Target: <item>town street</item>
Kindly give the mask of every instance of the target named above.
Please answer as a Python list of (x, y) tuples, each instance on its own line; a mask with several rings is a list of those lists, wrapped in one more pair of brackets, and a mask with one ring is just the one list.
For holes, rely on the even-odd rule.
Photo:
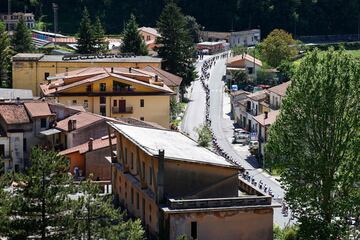
[[(189, 87), (188, 91), (188, 95), (189, 101), (182, 123), (180, 127), (181, 131), (189, 135), (190, 139), (191, 138), (197, 141), (198, 137), (196, 130), (200, 125), (204, 124), (205, 118), (205, 108), (206, 95), (204, 90), (199, 79), (193, 82), (191, 87)], [(199, 74), (204, 60), (206, 60), (210, 56), (205, 56), (203, 60), (196, 62), (196, 69)]]
[[(212, 121), (211, 127), (221, 148), (225, 150), (226, 153), (234, 159), (254, 177), (258, 183), (261, 179), (265, 185), (270, 187), (275, 195), (273, 200), (280, 203), (284, 195), (284, 192), (279, 183), (272, 177), (263, 171), (259, 166), (255, 158), (251, 156), (246, 146), (232, 145), (233, 123), (229, 116), (230, 110), (230, 101), (228, 97), (224, 92), (224, 84), (222, 78), (226, 70), (225, 63), (226, 59), (219, 59), (215, 65), (211, 68), (210, 73), (209, 85), (210, 91), (210, 117)], [(205, 93), (199, 80), (194, 83), (189, 104), (182, 125), (182, 130), (186, 133), (193, 137), (197, 138), (196, 134), (193, 129), (203, 123), (205, 119)], [(274, 208), (274, 223), (282, 227), (286, 226), (290, 220), (290, 213), (288, 217), (284, 217), (281, 213), (281, 208)], [(202, 61), (197, 64), (197, 69), (201, 68)]]

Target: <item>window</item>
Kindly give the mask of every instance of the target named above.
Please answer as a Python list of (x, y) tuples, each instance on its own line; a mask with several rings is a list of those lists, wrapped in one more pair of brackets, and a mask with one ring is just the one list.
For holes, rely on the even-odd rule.
[(142, 162), (142, 168), (143, 178), (144, 180), (146, 175), (145, 170), (145, 162)]
[(151, 211), (152, 211), (151, 204), (149, 204), (149, 220), (150, 224), (152, 220)]
[(134, 155), (132, 151), (131, 154), (131, 169), (134, 169)]
[(6, 156), (5, 155), (5, 145), (4, 144), (0, 144), (0, 157)]
[(46, 128), (47, 123), (46, 118), (41, 118), (40, 121), (40, 127), (42, 128)]
[(144, 107), (144, 99), (140, 99), (140, 107)]
[(117, 100), (113, 100), (113, 107), (117, 107)]
[(131, 204), (134, 204), (134, 191), (132, 187), (131, 190)]
[(140, 208), (139, 204), (140, 206), (139, 201), (139, 194), (137, 191), (136, 196), (136, 208), (139, 209)]
[(146, 41), (150, 41), (151, 39), (151, 38), (148, 34), (146, 37)]
[(105, 105), (101, 105), (100, 108), (100, 113), (102, 116), (106, 116), (106, 106)]
[(88, 100), (84, 100), (84, 104), (83, 105), (86, 110), (88, 107)]
[(253, 74), (253, 67), (249, 67), (248, 70), (248, 74)]
[(100, 83), (100, 90), (101, 92), (105, 92), (106, 90), (106, 83)]
[(87, 85), (86, 88), (87, 93), (88, 92), (92, 92), (92, 85)]
[(194, 221), (192, 222), (191, 223), (191, 235), (192, 239), (197, 239), (197, 223), (198, 222)]
[(47, 80), (47, 79), (50, 75), (49, 72), (45, 72), (44, 75), (44, 79)]
[(127, 148), (125, 146), (124, 153), (124, 160), (126, 166), (127, 164), (127, 154), (128, 156), (127, 152)]
[(72, 100), (72, 105), (76, 105), (77, 104), (77, 100)]
[(23, 151), (26, 152), (27, 152), (27, 140), (25, 137), (23, 140)]
[(100, 104), (106, 104), (106, 97), (101, 96), (100, 99)]
[(140, 117), (140, 120), (143, 121), (144, 121), (144, 117)]
[(153, 169), (150, 165), (149, 170), (149, 185), (152, 185)]

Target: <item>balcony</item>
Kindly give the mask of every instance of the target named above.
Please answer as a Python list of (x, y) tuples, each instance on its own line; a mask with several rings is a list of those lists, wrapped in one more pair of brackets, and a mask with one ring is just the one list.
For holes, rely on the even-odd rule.
[(133, 107), (128, 107), (122, 108), (116, 107), (112, 107), (112, 113), (115, 114), (132, 114), (133, 112)]

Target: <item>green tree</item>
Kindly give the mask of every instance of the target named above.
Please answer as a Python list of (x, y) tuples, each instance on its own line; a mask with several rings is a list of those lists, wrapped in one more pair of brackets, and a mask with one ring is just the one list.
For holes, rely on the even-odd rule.
[(206, 125), (201, 125), (200, 127), (196, 129), (196, 131), (198, 134), (198, 144), (203, 147), (209, 147), (210, 143), (212, 139), (211, 131), (209, 127)]
[(11, 196), (11, 202), (10, 229), (11, 229), (9, 237), (17, 239), (25, 239), (29, 236), (38, 236), (42, 239), (59, 239), (60, 236), (65, 236), (70, 226), (70, 215), (68, 210), (71, 206), (71, 200), (69, 196), (73, 191), (73, 186), (71, 178), (67, 173), (67, 160), (63, 157), (59, 156), (56, 152), (47, 151), (39, 148), (34, 148), (31, 154), (32, 166), (23, 174), (19, 174), (11, 181), (17, 184), (17, 186), (12, 186), (14, 191)]
[(297, 52), (295, 47), (296, 41), (292, 38), (291, 34), (288, 33), (283, 30), (279, 29), (275, 29), (261, 42), (260, 47), (261, 56), (270, 66), (274, 67), (278, 67), (282, 61), (288, 61), (295, 56)]
[(92, 26), (91, 20), (87, 8), (84, 8), (82, 15), (82, 20), (81, 18), (80, 26), (78, 32), (78, 47), (77, 52), (81, 54), (91, 54), (96, 53), (95, 44), (96, 46), (96, 41), (93, 27)]
[(181, 93), (184, 94), (186, 87), (190, 85), (192, 81), (196, 78), (196, 74), (194, 64), (195, 48), (190, 34), (186, 26), (186, 20), (179, 7), (174, 2), (170, 1), (164, 8), (158, 20), (157, 24), (158, 30), (162, 37), (157, 38), (157, 43), (160, 47), (157, 49), (159, 57), (164, 59), (163, 65), (164, 69), (183, 78), (180, 88)]
[(98, 185), (93, 183), (89, 180), (82, 182), (79, 188), (81, 194), (73, 206), (73, 216), (74, 220), (72, 237), (73, 236), (79, 239), (113, 239), (126, 240), (130, 239), (135, 240), (140, 240), (144, 239), (144, 231), (141, 226), (141, 222), (139, 220), (135, 221), (129, 220), (128, 222), (124, 221), (124, 214), (120, 212), (120, 210), (114, 208), (111, 203), (111, 199), (109, 196), (105, 196), (100, 195), (100, 189)]
[(33, 51), (32, 39), (30, 30), (27, 27), (23, 18), (20, 18), (17, 24), (13, 38), (13, 42), (12, 42), (14, 50), (18, 53), (28, 53)]
[(286, 200), (300, 224), (299, 233), (300, 239), (321, 239), (326, 240), (343, 238), (346, 231), (346, 219), (350, 216), (358, 216), (360, 212), (360, 190), (358, 184), (360, 180), (360, 81), (360, 65), (346, 53), (330, 50), (323, 55), (316, 51), (307, 54), (304, 60), (296, 70), (286, 96), (283, 102), (281, 112), (276, 122), (271, 128), (269, 134), (270, 138), (266, 148), (267, 154), (275, 167), (282, 169), (281, 177), (283, 185), (286, 191)]
[(200, 33), (203, 28), (197, 21), (195, 17), (187, 15), (186, 17), (185, 15), (186, 27), (188, 29), (193, 42), (193, 43), (197, 43), (200, 42)]
[(107, 51), (107, 46), (105, 40), (105, 31), (103, 27), (102, 23), (99, 17), (97, 17), (94, 26), (94, 34), (95, 48), (97, 53), (106, 53)]
[(0, 83), (1, 87), (11, 87), (11, 80), (10, 82), (11, 76), (10, 77), (11, 70), (11, 55), (12, 57), (11, 43), (7, 33), (5, 30), (5, 26), (0, 20)]
[(125, 27), (123, 34), (123, 43), (121, 47), (121, 51), (125, 53), (133, 53), (140, 56), (144, 55), (148, 55), (148, 51), (145, 43), (144, 40), (139, 33), (138, 29), (138, 25), (135, 17), (132, 13), (130, 19), (128, 22)]

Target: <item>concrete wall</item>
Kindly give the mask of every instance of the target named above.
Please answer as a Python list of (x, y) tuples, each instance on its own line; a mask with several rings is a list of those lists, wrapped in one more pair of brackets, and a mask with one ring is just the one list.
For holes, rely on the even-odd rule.
[(67, 137), (67, 148), (69, 148), (82, 144), (86, 142), (91, 138), (95, 139), (100, 138), (108, 134), (106, 120), (101, 120), (101, 121), (94, 123), (89, 126), (78, 129), (75, 130), (68, 133), (66, 133)]
[(187, 235), (191, 240), (191, 222), (197, 222), (197, 239), (202, 240), (269, 240), (273, 240), (273, 211), (270, 207), (269, 209), (258, 210), (254, 209), (242, 210), (237, 210), (218, 212), (183, 213), (169, 215), (170, 223), (170, 233), (169, 240), (175, 240), (179, 236), (183, 234)]
[(85, 153), (85, 173), (87, 177), (91, 174), (93, 175), (92, 178), (93, 180), (97, 180), (98, 177), (100, 181), (101, 180), (111, 180), (111, 163), (104, 158), (105, 155), (106, 157), (109, 153), (110, 149), (111, 148), (108, 147), (100, 149), (93, 151), (92, 151)]
[(191, 163), (172, 160), (166, 160), (165, 162), (164, 179), (164, 189), (165, 193), (168, 198), (195, 198), (228, 197), (233, 197), (238, 196), (238, 170), (234, 169), (208, 165)]

